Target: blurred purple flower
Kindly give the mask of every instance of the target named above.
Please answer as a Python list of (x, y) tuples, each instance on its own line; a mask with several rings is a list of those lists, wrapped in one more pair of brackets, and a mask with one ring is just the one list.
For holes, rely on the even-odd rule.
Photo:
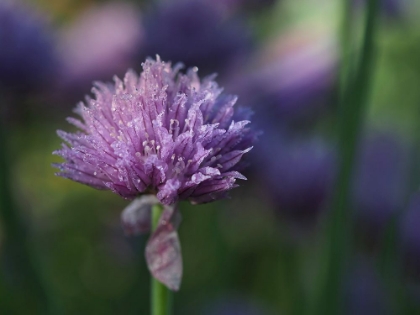
[[(309, 26), (302, 29), (297, 29), (268, 44), (266, 48), (260, 52), (260, 55), (253, 68), (238, 74), (234, 77), (230, 78), (231, 84), (230, 88), (243, 99), (247, 100), (247, 105), (255, 107), (260, 115), (266, 115), (268, 119), (273, 118), (277, 123), (279, 119), (283, 121), (300, 121), (314, 118), (325, 111), (328, 106), (334, 86), (336, 60), (337, 60), (335, 44), (330, 36), (315, 30), (308, 31)], [(264, 111), (259, 110), (264, 107)]]
[(402, 250), (404, 258), (405, 268), (406, 273), (410, 275), (411, 278), (420, 279), (420, 228), (419, 230), (420, 222), (420, 193), (416, 193), (411, 199), (408, 208), (404, 214), (401, 220), (400, 227), (400, 234)]
[(225, 197), (228, 191), (236, 186), (236, 179), (246, 179), (239, 171), (241, 167), (240, 159), (250, 150), (255, 134), (247, 127), (249, 111), (234, 111), (236, 97), (223, 95), (221, 90), (211, 76), (200, 80), (195, 69), (190, 69), (185, 75), (180, 73), (181, 65), (174, 66), (157, 60), (148, 59), (143, 65), (143, 71), (139, 76), (131, 70), (127, 72), (123, 82), (116, 77), (114, 85), (97, 82), (93, 89), (96, 99), (87, 98), (86, 104), (80, 103), (76, 111), (84, 121), (71, 118), (67, 120), (83, 131), (72, 133), (58, 131), (59, 136), (68, 143), (54, 153), (66, 159), (64, 163), (55, 165), (61, 170), (57, 175), (100, 189), (109, 189), (126, 198), (134, 198), (144, 194), (157, 195), (151, 200), (137, 199), (123, 211), (122, 220), (127, 233), (145, 232), (150, 229), (150, 208), (159, 201), (166, 206), (158, 227), (150, 238), (146, 250), (146, 256), (150, 272), (174, 291), (179, 288), (182, 271), (182, 264), (179, 241), (176, 230), (180, 220), (174, 204), (179, 200), (189, 200), (194, 203), (205, 203)]
[(176, 62), (180, 60), (188, 67), (196, 66), (204, 73), (223, 72), (234, 63), (248, 52), (251, 46), (251, 39), (250, 32), (241, 21), (225, 19), (222, 14), (213, 3), (199, 0), (183, 0), (175, 2), (168, 1), (159, 5), (145, 17), (145, 42), (144, 55), (151, 56), (158, 54), (164, 59)]
[(30, 7), (26, 7), (19, 3), (5, 0), (0, 2), (0, 89), (4, 92), (27, 92), (36, 90), (45, 86), (52, 80), (57, 64), (57, 59), (55, 54), (52, 35), (46, 26), (45, 22), (32, 11)]
[(254, 152), (255, 158), (258, 162), (258, 165), (263, 166), (258, 172), (263, 176), (262, 180), (266, 185), (268, 191), (277, 208), (277, 213), (282, 217), (286, 217), (304, 225), (312, 225), (330, 196), (335, 170), (335, 152), (326, 142), (318, 138), (306, 140), (295, 139), (292, 137), (284, 135), (270, 138), (266, 132), (260, 144), (260, 151)]
[(408, 150), (397, 137), (391, 134), (381, 133), (367, 138), (362, 142), (356, 163), (356, 167), (353, 182), (353, 194), (352, 201), (356, 216), (362, 225), (365, 225), (366, 229), (369, 233), (369, 239), (373, 240), (379, 238), (393, 216), (397, 214), (403, 207), (409, 172), (408, 155)]
[(391, 314), (385, 287), (372, 263), (363, 258), (359, 258), (360, 260), (355, 263), (349, 275), (346, 290), (346, 302), (343, 310), (343, 314), (348, 315), (382, 315)]
[(130, 3), (112, 2), (104, 5), (93, 7), (84, 12), (65, 29), (62, 35), (60, 46), (61, 58), (64, 65), (64, 71), (61, 84), (68, 89), (75, 89), (79, 90), (90, 84), (95, 80), (109, 77), (115, 73), (122, 74), (127, 68), (132, 66), (140, 48), (144, 36), (141, 21), (140, 13)]

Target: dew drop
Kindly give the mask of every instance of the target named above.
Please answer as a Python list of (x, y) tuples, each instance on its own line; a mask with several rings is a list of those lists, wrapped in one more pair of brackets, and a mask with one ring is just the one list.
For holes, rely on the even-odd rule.
[(122, 97), (119, 97), (123, 100), (128, 100), (132, 98), (133, 97), (132, 94), (126, 93), (120, 96)]

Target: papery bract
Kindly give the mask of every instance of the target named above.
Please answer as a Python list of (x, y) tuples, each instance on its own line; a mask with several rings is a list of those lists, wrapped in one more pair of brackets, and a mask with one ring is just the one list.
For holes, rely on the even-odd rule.
[(148, 241), (146, 249), (146, 260), (150, 271), (154, 277), (166, 285), (172, 290), (176, 291), (179, 290), (182, 276), (182, 260), (180, 243), (177, 231), (180, 221), (179, 213), (175, 207), (171, 206), (166, 206), (162, 215), (159, 221), (158, 227)]
[(121, 221), (123, 225), (124, 230), (127, 235), (135, 234), (148, 233), (151, 228), (151, 211), (153, 206), (159, 203), (158, 199), (152, 195), (147, 196), (142, 196), (141, 198), (137, 198), (126, 207), (121, 214)]

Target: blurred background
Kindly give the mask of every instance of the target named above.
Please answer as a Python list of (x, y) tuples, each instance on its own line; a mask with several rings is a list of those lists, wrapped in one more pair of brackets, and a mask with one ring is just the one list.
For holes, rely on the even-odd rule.
[[(263, 132), (248, 158), (247, 180), (231, 193), (231, 199), (200, 206), (180, 204), (183, 220), (180, 229), (184, 266), (183, 284), (174, 301), (174, 314), (239, 315), (310, 314), (316, 306), (322, 281), (325, 236), (339, 168), (337, 138), (340, 52), (343, 46), (340, 30), (343, 14), (350, 20), (353, 37), (347, 44), (357, 50), (362, 37), (366, 0), (341, 1), (313, 0), (182, 0), (178, 1), (32, 0), (0, 0), (0, 111), (1, 117), (0, 150), (0, 214), (0, 314), (47, 314), (43, 300), (47, 301), (51, 314), (149, 314), (149, 274), (143, 257), (147, 236), (125, 238), (120, 222), (120, 213), (129, 202), (110, 192), (102, 192), (56, 176), (51, 164), (61, 160), (50, 153), (61, 146), (56, 129), (72, 130), (65, 119), (90, 90), (94, 80), (111, 81), (114, 75), (122, 76), (129, 67), (138, 71), (147, 56), (198, 67), (200, 76), (217, 73), (217, 82), (229, 93), (239, 95), (238, 105), (254, 109), (253, 126)], [(340, 281), (344, 295), (339, 314), (420, 314), (420, 2), (416, 0), (379, 0), (378, 30), (376, 36), (377, 50), (368, 105), (365, 111), (352, 173), (347, 207), (352, 224), (349, 253)]]

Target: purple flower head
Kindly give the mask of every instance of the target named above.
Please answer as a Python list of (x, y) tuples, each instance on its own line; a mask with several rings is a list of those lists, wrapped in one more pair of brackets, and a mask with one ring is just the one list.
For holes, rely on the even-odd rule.
[(144, 54), (151, 57), (158, 53), (164, 60), (182, 60), (187, 67), (197, 66), (201, 72), (208, 73), (216, 71), (221, 73), (235, 61), (249, 51), (251, 45), (250, 32), (241, 21), (233, 20), (226, 20), (223, 15), (211, 1), (189, 0), (183, 0), (174, 2), (167, 1), (155, 8), (145, 19), (145, 43)]
[(367, 138), (362, 142), (359, 155), (357, 160), (353, 185), (352, 203), (357, 217), (361, 224), (366, 227), (366, 231), (369, 232), (369, 239), (373, 240), (381, 237), (381, 234), (389, 223), (393, 215), (397, 214), (403, 207), (408, 180), (409, 165), (407, 148), (402, 143), (395, 135), (385, 133), (381, 133)]
[(126, 198), (133, 198), (145, 193), (155, 193), (162, 204), (170, 205), (180, 200), (189, 200), (194, 203), (209, 202), (226, 196), (227, 191), (235, 187), (236, 179), (246, 179), (238, 170), (242, 156), (251, 149), (253, 136), (248, 127), (248, 112), (242, 112), (242, 117), (234, 117), (234, 105), (237, 97), (223, 95), (222, 90), (210, 76), (200, 81), (195, 69), (188, 70), (187, 74), (179, 74), (180, 66), (171, 67), (170, 63), (161, 62), (158, 57), (157, 62), (149, 59), (143, 64), (143, 71), (139, 76), (133, 71), (127, 71), (123, 82), (115, 76), (115, 84), (96, 83), (92, 91), (96, 98), (87, 97), (86, 104), (80, 103), (75, 111), (83, 120), (69, 118), (69, 122), (78, 127), (81, 131), (74, 133), (59, 131), (59, 136), (68, 143), (54, 153), (66, 159), (64, 163), (57, 165), (60, 170), (58, 175), (100, 189), (109, 189)]
[(5, 0), (0, 2), (0, 90), (14, 92), (28, 92), (44, 86), (53, 77), (57, 60), (55, 55), (52, 37), (42, 20), (33, 12), (28, 8), (15, 2)]
[(93, 90), (95, 98), (87, 98), (85, 104), (80, 103), (76, 110), (83, 120), (68, 118), (69, 122), (82, 130), (75, 133), (58, 131), (59, 136), (69, 143), (54, 153), (66, 159), (64, 163), (56, 165), (60, 170), (57, 175), (100, 189), (109, 189), (123, 197), (132, 199), (145, 194), (156, 195), (137, 198), (123, 211), (122, 222), (127, 234), (143, 233), (150, 230), (150, 210), (153, 205), (160, 202), (165, 205), (165, 210), (146, 247), (146, 259), (152, 275), (173, 290), (179, 290), (182, 273), (182, 256), (177, 231), (180, 219), (175, 205), (178, 200), (189, 200), (194, 203), (204, 203), (225, 197), (228, 191), (236, 186), (236, 179), (247, 179), (239, 172), (242, 166), (240, 162), (243, 155), (251, 150), (255, 135), (247, 126), (250, 112), (243, 110), (234, 112), (236, 97), (222, 94), (222, 90), (210, 76), (200, 80), (195, 69), (188, 70), (186, 74), (180, 74), (181, 64), (174, 67), (159, 58), (155, 61), (148, 58), (143, 65), (143, 72), (138, 75), (132, 71), (127, 72), (123, 81), (115, 77), (115, 84), (95, 83)]

